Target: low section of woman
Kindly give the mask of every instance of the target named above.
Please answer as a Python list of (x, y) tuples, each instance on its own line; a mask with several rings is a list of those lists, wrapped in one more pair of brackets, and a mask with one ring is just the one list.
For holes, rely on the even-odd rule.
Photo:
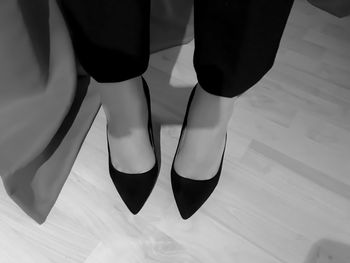
[[(178, 145), (171, 170), (171, 179), (174, 196), (182, 218), (186, 219), (192, 216), (204, 203), (216, 187), (221, 172), (227, 137), (227, 127), (233, 112), (235, 99), (254, 85), (271, 69), (293, 4), (293, 0), (215, 0), (194, 0), (194, 16), (195, 48), (193, 62), (196, 71), (198, 82), (192, 91), (189, 99)], [(150, 0), (120, 0), (116, 1), (102, 0), (61, 0), (61, 7), (71, 32), (74, 48), (82, 67), (100, 84), (101, 101), (108, 120), (107, 138), (111, 156), (110, 171), (118, 171), (119, 177), (113, 181), (127, 206), (135, 214), (141, 209), (152, 190), (159, 170), (151, 139), (152, 132), (149, 128), (148, 119), (150, 106), (143, 90), (147, 85), (142, 77), (148, 66), (150, 50)], [(138, 182), (142, 175), (151, 178), (152, 182), (146, 191)]]

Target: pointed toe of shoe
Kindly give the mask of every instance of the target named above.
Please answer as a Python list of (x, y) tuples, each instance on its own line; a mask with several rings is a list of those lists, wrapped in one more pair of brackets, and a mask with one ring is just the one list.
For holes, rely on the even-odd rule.
[(158, 165), (155, 165), (152, 169), (144, 173), (139, 174), (129, 175), (121, 173), (116, 174), (116, 169), (115, 171), (112, 167), (110, 172), (112, 180), (119, 194), (123, 201), (131, 212), (135, 215), (141, 210), (151, 193), (154, 187), (157, 180), (158, 174)]
[(171, 181), (174, 197), (180, 214), (183, 219), (187, 219), (191, 217), (206, 201), (212, 193), (217, 185), (219, 178), (219, 174), (208, 180), (195, 180), (183, 177), (176, 173), (176, 171), (172, 167), (171, 177)]
[(108, 143), (109, 169), (109, 173), (113, 183), (117, 191), (124, 202), (128, 208), (134, 215), (138, 213), (144, 205), (151, 193), (156, 183), (159, 173), (159, 165), (157, 159), (153, 167), (149, 170), (145, 172), (134, 174), (126, 173), (119, 171), (115, 169), (111, 161), (110, 151)]

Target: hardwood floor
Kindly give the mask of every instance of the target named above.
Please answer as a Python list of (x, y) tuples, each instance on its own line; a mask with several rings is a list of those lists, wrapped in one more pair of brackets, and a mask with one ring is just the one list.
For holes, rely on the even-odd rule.
[(194, 42), (151, 55), (150, 66), (145, 75), (150, 87), (155, 136), (161, 151), (161, 171), (155, 188), (137, 217), (130, 213), (116, 191), (108, 173), (108, 160), (105, 129), (106, 118), (101, 108), (87, 136), (69, 176), (46, 222), (38, 227), (6, 195), (4, 188), (0, 187), (0, 213), (8, 216), (0, 216), (0, 263), (65, 262), (105, 263), (167, 262), (196, 263), (350, 263), (350, 21), (350, 17), (340, 19), (314, 7), (304, 0), (296, 0), (285, 30), (274, 66), (263, 79), (236, 100), (234, 113), (230, 122), (227, 145), (222, 174), (218, 186), (207, 201), (194, 216), (187, 220), (182, 220), (176, 206), (170, 183), (170, 169), (176, 148), (189, 93), (197, 81), (192, 62)]

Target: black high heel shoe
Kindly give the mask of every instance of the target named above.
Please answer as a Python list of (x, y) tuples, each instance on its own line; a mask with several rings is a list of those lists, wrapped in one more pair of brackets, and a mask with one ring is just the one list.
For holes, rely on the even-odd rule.
[(179, 211), (183, 219), (187, 219), (193, 215), (205, 202), (209, 197), (214, 190), (218, 183), (222, 168), (223, 160), (226, 146), (227, 138), (227, 132), (225, 138), (225, 144), (219, 168), (215, 176), (209, 179), (205, 180), (196, 180), (188, 178), (183, 177), (176, 172), (174, 168), (174, 164), (177, 153), (182, 136), (184, 130), (187, 125), (187, 118), (189, 110), (197, 85), (193, 89), (190, 95), (179, 139), (175, 155), (173, 161), (171, 169), (171, 180), (172, 188), (176, 203)]
[(144, 78), (142, 76), (143, 87), (145, 94), (147, 102), (148, 110), (148, 130), (149, 136), (153, 149), (155, 157), (155, 163), (151, 170), (141, 173), (134, 174), (121, 172), (115, 169), (111, 161), (110, 150), (108, 136), (108, 123), (106, 124), (107, 140), (109, 160), (109, 172), (112, 180), (115, 186), (123, 201), (127, 206), (130, 211), (134, 214), (137, 214), (141, 209), (150, 195), (154, 187), (158, 177), (159, 173), (159, 167), (154, 144), (153, 131), (152, 127), (151, 114), (151, 108), (150, 95), (149, 88)]

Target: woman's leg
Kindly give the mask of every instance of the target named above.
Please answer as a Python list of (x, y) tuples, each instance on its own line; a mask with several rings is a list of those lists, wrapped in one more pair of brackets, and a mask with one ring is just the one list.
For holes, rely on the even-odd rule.
[(99, 88), (102, 105), (108, 122), (108, 136), (112, 163), (117, 170), (128, 173), (139, 173), (144, 172), (152, 168), (155, 162), (155, 158), (149, 139), (147, 124), (148, 120), (148, 112), (146, 99), (142, 85), (141, 75), (145, 72), (148, 66), (150, 50), (150, 0), (120, 0), (116, 1), (104, 0), (59, 0), (61, 8), (68, 24), (76, 54), (84, 70), (99, 83)]
[(188, 117), (188, 122), (185, 133), (180, 143), (177, 157), (174, 165), (177, 172), (183, 176), (194, 179), (208, 179), (213, 177), (218, 170), (224, 146), (225, 133), (233, 112), (235, 99), (255, 84), (270, 70), (273, 65), (282, 35), (294, 0), (219, 0), (215, 1), (207, 0), (194, 0), (195, 49), (193, 62), (197, 75), (199, 86), (195, 93)]
[(102, 105), (108, 122), (108, 136), (111, 153), (112, 163), (117, 170), (128, 173), (141, 173), (149, 170), (154, 166), (155, 158), (148, 134), (148, 113), (147, 104), (142, 84), (141, 76), (126, 81), (115, 83), (100, 83), (100, 93)]

